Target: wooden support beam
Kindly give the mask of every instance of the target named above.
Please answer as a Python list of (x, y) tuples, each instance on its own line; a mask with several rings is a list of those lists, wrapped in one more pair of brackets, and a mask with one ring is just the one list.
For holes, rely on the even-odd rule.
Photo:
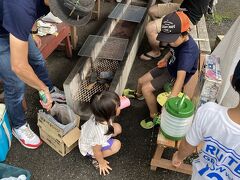
[(94, 10), (91, 12), (95, 15), (94, 16), (93, 18), (99, 20), (100, 16), (100, 1), (102, 0), (96, 0)]
[(156, 152), (155, 150), (154, 156), (151, 161), (151, 170), (157, 171), (156, 170), (157, 166), (158, 167), (155, 162), (159, 160), (160, 160), (164, 150), (164, 147), (160, 145), (157, 145)]
[(75, 50), (77, 46), (78, 41), (78, 37), (77, 30), (76, 26), (72, 26), (70, 27), (71, 31), (71, 42), (73, 50)]
[(159, 167), (162, 168), (178, 172), (190, 175), (192, 174), (192, 166), (188, 164), (181, 164), (179, 168), (175, 168), (172, 164), (171, 160), (163, 159), (162, 158), (158, 160), (156, 159), (152, 159), (151, 164), (151, 166)]

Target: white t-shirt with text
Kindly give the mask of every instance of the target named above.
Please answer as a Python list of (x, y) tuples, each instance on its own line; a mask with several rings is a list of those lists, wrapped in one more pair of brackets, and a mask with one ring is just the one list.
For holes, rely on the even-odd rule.
[(219, 105), (215, 103), (209, 102), (200, 107), (196, 115), (192, 126), (186, 137), (187, 142), (193, 146), (197, 146), (202, 140), (204, 142), (204, 146), (200, 152), (198, 158), (194, 160), (193, 165), (193, 171), (192, 180), (202, 180), (206, 179), (215, 180), (235, 180), (240, 179), (240, 125), (231, 120), (227, 112), (228, 108)]

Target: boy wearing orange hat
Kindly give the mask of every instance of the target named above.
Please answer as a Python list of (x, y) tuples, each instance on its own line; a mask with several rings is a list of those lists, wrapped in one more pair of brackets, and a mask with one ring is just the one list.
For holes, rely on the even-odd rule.
[[(129, 95), (130, 93), (134, 97), (138, 99), (144, 99), (141, 96), (145, 99), (150, 112), (150, 117), (143, 120), (143, 124), (149, 124), (149, 127), (144, 128), (149, 128), (153, 127), (153, 124), (147, 122), (153, 122), (154, 116), (158, 113), (156, 97), (155, 98), (154, 92), (162, 89), (164, 84), (170, 81), (174, 80), (175, 82), (171, 92), (170, 97), (174, 97), (178, 95), (181, 91), (184, 85), (188, 82), (192, 75), (196, 72), (198, 64), (199, 50), (197, 45), (191, 36), (189, 35), (190, 23), (188, 16), (181, 11), (178, 11), (167, 15), (163, 18), (161, 27), (161, 31), (158, 35), (156, 39), (162, 42), (168, 43), (171, 49), (169, 53), (162, 59), (158, 62), (156, 67), (151, 70), (138, 79), (137, 90), (131, 90), (127, 89), (124, 91), (124, 95)], [(167, 64), (166, 67), (161, 64)]]

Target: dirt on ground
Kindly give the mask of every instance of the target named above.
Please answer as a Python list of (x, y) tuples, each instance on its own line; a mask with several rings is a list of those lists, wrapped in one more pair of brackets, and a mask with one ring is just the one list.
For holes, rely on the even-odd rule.
[(218, 0), (218, 3), (215, 8), (216, 8), (216, 10), (212, 16), (211, 15), (207, 15), (206, 17), (206, 21), (208, 30), (209, 37), (212, 49), (213, 49), (217, 35), (222, 35), (226, 34), (229, 29), (234, 22), (240, 14), (239, 9), (240, 11), (240, 1), (238, 0)]

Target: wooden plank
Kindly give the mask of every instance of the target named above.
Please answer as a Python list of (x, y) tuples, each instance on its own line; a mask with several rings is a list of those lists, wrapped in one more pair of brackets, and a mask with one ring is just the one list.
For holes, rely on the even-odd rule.
[(192, 173), (192, 166), (188, 164), (181, 164), (179, 168), (174, 167), (172, 164), (171, 160), (163, 159), (158, 159), (160, 160), (154, 159), (152, 159), (151, 164), (153, 166), (154, 166), (162, 168), (169, 170), (170, 170), (186, 174), (191, 175)]
[(192, 27), (190, 31), (190, 34), (197, 44), (199, 48), (199, 43), (196, 39), (198, 38), (197, 29), (196, 25)]
[(214, 50), (220, 42), (221, 42), (224, 37), (224, 35), (217, 35), (217, 37), (215, 41)]
[(91, 12), (96, 16), (93, 16), (93, 18), (99, 20), (100, 16), (100, 0), (96, 0), (95, 2), (95, 6), (93, 11)]
[(157, 144), (161, 144), (168, 147), (175, 147), (175, 141), (170, 140), (164, 137), (162, 133), (159, 131), (157, 139)]
[[(201, 39), (209, 39), (206, 25), (205, 19), (204, 15), (199, 22), (198, 21), (197, 28), (198, 38)], [(211, 53), (211, 49), (209, 41), (199, 41), (199, 47), (201, 52), (204, 53), (209, 54)]]
[(161, 145), (157, 145), (157, 147), (153, 157), (150, 164), (151, 164), (151, 170), (157, 171), (156, 170), (157, 166), (156, 166), (153, 164), (151, 163), (155, 161), (153, 160), (157, 160), (161, 159), (162, 153), (163, 155), (164, 147)]
[(70, 27), (71, 31), (71, 40), (72, 48), (75, 50), (77, 46), (78, 40), (77, 30), (76, 26), (72, 26)]
[(183, 90), (186, 95), (187, 95), (191, 100), (193, 96), (196, 88), (197, 88), (197, 84), (199, 75), (199, 73), (197, 70), (194, 75), (193, 74), (189, 81), (184, 87), (184, 90)]
[(199, 62), (200, 60), (199, 66), (201, 66), (197, 68), (200, 70), (196, 71), (196, 72), (191, 78), (188, 83), (184, 86), (184, 93), (191, 99), (196, 98), (194, 99), (198, 98), (193, 96), (197, 95), (201, 95), (199, 94), (200, 92), (197, 93), (198, 90), (199, 92), (199, 88), (198, 85), (199, 87), (198, 81), (201, 71), (203, 64), (205, 60), (205, 55), (201, 54), (200, 57)]

